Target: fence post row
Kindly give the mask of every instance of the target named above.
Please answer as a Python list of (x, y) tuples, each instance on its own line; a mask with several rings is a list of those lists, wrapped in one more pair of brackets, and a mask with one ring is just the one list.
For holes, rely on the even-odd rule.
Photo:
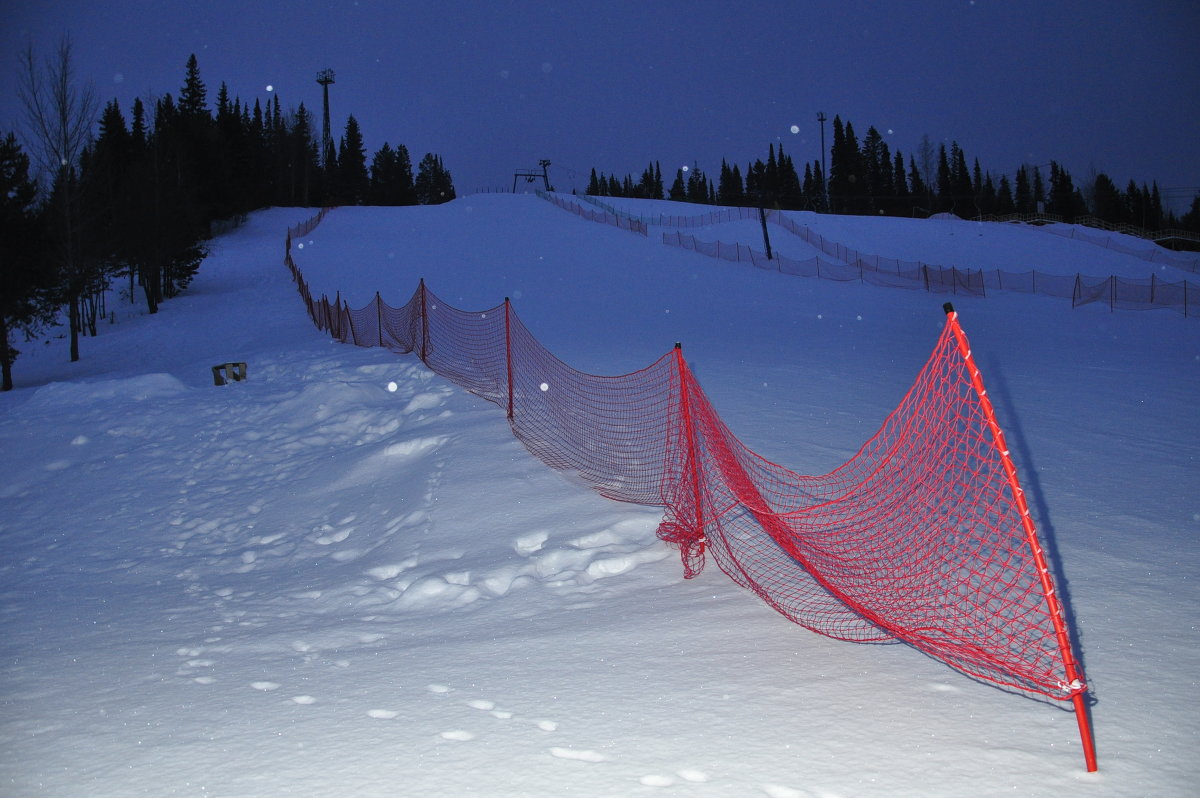
[(504, 300), (505, 351), (506, 355), (507, 386), (508, 390), (507, 416), (511, 423), (514, 415), (513, 396), (513, 375), (511, 345), (510, 312), (510, 299), (506, 296)]
[(427, 365), (429, 330), (427, 307), (427, 292), (424, 280), (420, 278), (418, 290), (421, 322), (421, 338), (419, 354), (421, 361)]
[[(694, 576), (702, 566), (709, 531), (727, 556), (737, 558), (720, 524), (722, 509), (709, 510), (710, 489), (727, 495), (818, 585), (866, 623), (904, 639), (881, 606), (839, 589), (839, 570), (828, 573), (815, 566), (781, 513), (772, 508), (760, 482), (732, 450), (736, 442), (721, 435), (700, 438), (706, 430), (719, 425), (719, 420), (687, 366), (679, 343), (675, 344), (675, 389), (679, 391), (678, 405), (666, 398), (664, 426), (666, 433), (665, 452), (669, 454), (658, 489), (669, 515), (660, 528), (661, 538), (679, 543), (687, 577)], [(948, 328), (942, 340), (953, 334), (963, 375), (968, 377), (994, 450), (989, 461), (1002, 467), (989, 469), (998, 481), (994, 495), (1007, 492), (1011, 500), (1008, 510), (1020, 517), (1020, 530), (1012, 529), (1014, 542), (1031, 553), (1024, 566), (1028, 577), (1041, 584), (1042, 600), (1054, 629), (1043, 628), (1049, 654), (1056, 645), (1064, 669), (1039, 693), (1073, 702), (1088, 771), (1096, 771), (1096, 757), (1084, 694), (1087, 690), (1066, 629), (1064, 604), (1058, 597), (1002, 432), (952, 305), (945, 303)], [(349, 305), (337, 292), (335, 302), (338, 318), (335, 330), (328, 297), (321, 297), (327, 323), (335, 338), (346, 342), (346, 325), (355, 344), (360, 345)], [(508, 393), (507, 414), (511, 424), (515, 407), (511, 301), (505, 296), (504, 342)], [(421, 318), (420, 358), (427, 367), (430, 344), (428, 290), (422, 277), (416, 297)], [(454, 374), (454, 340), (448, 342), (434, 372)], [(957, 287), (958, 269), (939, 267), (940, 287), (949, 276)], [(376, 292), (376, 315), (382, 344), (383, 313), (381, 296)], [(961, 672), (975, 673), (944, 654), (935, 656)], [(861, 280), (871, 265), (855, 253)], [(1116, 277), (1110, 277), (1110, 303), (1115, 303)], [(929, 265), (920, 264), (924, 279), (929, 286)], [(764, 593), (758, 594), (794, 621)], [(694, 236), (686, 236), (693, 249), (697, 249)], [(1083, 290), (1077, 274), (1077, 291)], [(985, 675), (984, 679), (1006, 683)]]

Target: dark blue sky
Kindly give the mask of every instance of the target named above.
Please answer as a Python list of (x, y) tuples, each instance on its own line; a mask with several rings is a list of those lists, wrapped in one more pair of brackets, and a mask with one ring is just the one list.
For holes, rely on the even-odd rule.
[[(994, 175), (1057, 159), (1081, 184), (1093, 169), (1107, 172), (1118, 184), (1156, 180), (1173, 208), (1183, 212), (1200, 186), (1200, 2), (985, 0), (870, 2), (866, 0), (702, 0), (441, 2), (365, 0), (326, 2), (114, 0), (0, 0), (0, 47), (11, 75), (19, 51), (30, 38), (39, 54), (49, 55), (64, 32), (71, 35), (80, 78), (93, 82), (101, 103), (116, 98), (127, 112), (134, 98), (179, 92), (188, 55), (195, 52), (212, 102), (222, 81), (245, 102), (278, 95), (286, 110), (303, 102), (320, 116), (321, 95), (315, 73), (332, 67), (331, 109), (335, 138), (351, 113), (360, 121), (370, 153), (386, 142), (406, 144), (415, 162), (428, 150), (441, 154), (459, 192), (511, 188), (513, 170), (552, 160), (551, 178), (559, 189), (584, 188), (591, 168), (636, 178), (650, 160), (660, 161), (668, 181), (678, 167), (695, 163), (715, 177), (722, 157), (741, 165), (766, 155), (768, 142), (780, 142), (799, 164), (820, 157), (817, 111), (851, 121), (860, 137), (873, 124), (894, 149), (912, 155), (926, 132), (935, 142), (955, 140)], [(14, 80), (0, 91), (0, 129), (15, 129), (20, 122)]]

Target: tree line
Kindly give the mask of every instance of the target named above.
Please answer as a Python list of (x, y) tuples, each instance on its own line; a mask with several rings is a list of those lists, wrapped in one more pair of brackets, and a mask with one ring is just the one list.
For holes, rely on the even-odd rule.
[(385, 143), (368, 162), (359, 123), (351, 114), (337, 143), (323, 148), (306, 105), (284, 112), (277, 93), (266, 103), (243, 103), (221, 83), (213, 109), (194, 54), (187, 61), (180, 94), (135, 100), (127, 115), (115, 99), (100, 107), (90, 89), (79, 88), (73, 78), (69, 39), (64, 39), (54, 54), (39, 64), (30, 46), (22, 55), (19, 93), (26, 116), (26, 147), (13, 131), (0, 137), (0, 390), (11, 390), (16, 335), (29, 341), (65, 316), (70, 338), (70, 360), (80, 359), (80, 336), (95, 335), (108, 288), (126, 278), (130, 299), (140, 293), (150, 313), (186, 288), (198, 270), (215, 224), (267, 206), (388, 205), (438, 204), (456, 198), (452, 178), (440, 156), (427, 152), (414, 171), (407, 147)]
[(758, 158), (743, 170), (722, 160), (719, 175), (713, 181), (697, 166), (680, 168), (665, 193), (659, 163), (651, 163), (636, 182), (628, 174), (622, 179), (592, 169), (586, 193), (590, 195), (666, 199), (706, 204), (755, 206), (860, 215), (925, 216), (947, 212), (966, 218), (1011, 214), (1060, 216), (1067, 222), (1088, 214), (1114, 224), (1129, 224), (1151, 230), (1173, 227), (1200, 232), (1200, 195), (1195, 198), (1188, 213), (1179, 218), (1164, 209), (1157, 183), (1138, 185), (1131, 179), (1123, 191), (1102, 171), (1078, 185), (1067, 169), (1055, 161), (1045, 165), (1020, 165), (1011, 178), (982, 169), (978, 157), (969, 166), (967, 155), (957, 142), (933, 144), (926, 134), (915, 153), (892, 152), (880, 132), (872, 125), (860, 141), (851, 123), (835, 115), (827, 181), (821, 160), (804, 163), (802, 176), (781, 144), (770, 143), (766, 162)]

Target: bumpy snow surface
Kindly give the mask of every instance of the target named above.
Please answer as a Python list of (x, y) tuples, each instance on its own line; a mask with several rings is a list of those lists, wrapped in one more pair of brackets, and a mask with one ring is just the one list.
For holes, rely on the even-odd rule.
[[(312, 328), (282, 262), (285, 231), (312, 212), (271, 209), (217, 241), (192, 288), (151, 317), (113, 295), (99, 338), (82, 340), (83, 361), (69, 365), (62, 335), (21, 346), (14, 391), (0, 396), (0, 786), (3, 796), (734, 796), (1189, 796), (1199, 780), (1200, 570), (1200, 325), (1169, 311), (1123, 311), (1013, 293), (967, 298), (786, 276), (702, 256), (569, 214), (534, 196), (472, 196), (438, 207), (336, 210), (293, 251), (314, 288), (364, 306), (378, 290), (393, 306), (408, 300), (420, 277), (457, 308), (485, 310), (508, 296), (528, 327), (565, 362), (591, 373), (620, 374), (645, 366), (678, 342), (723, 419), (756, 452), (803, 474), (833, 470), (874, 433), (925, 362), (953, 298), (998, 412), (1069, 610), (1091, 690), (1100, 772), (1086, 774), (1072, 712), (975, 682), (907, 647), (858, 645), (825, 639), (788, 623), (713, 567), (685, 583), (675, 551), (655, 538), (656, 510), (606, 500), (531, 458), (509, 434), (503, 411), (430, 374), (415, 357), (332, 343)], [(1194, 274), (1020, 226), (796, 215), (823, 235), (865, 252), (947, 265), (1196, 279)], [(762, 246), (758, 224), (741, 222), (688, 231), (700, 238)], [(248, 381), (215, 388), (210, 367), (230, 360), (248, 363)], [(696, 215), (710, 209), (623, 201), (633, 212)], [(807, 258), (806, 245), (773, 231), (776, 251)]]

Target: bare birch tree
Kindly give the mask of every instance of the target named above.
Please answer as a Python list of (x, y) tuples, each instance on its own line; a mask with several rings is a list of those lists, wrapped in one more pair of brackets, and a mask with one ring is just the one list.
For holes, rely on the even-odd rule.
[(38, 66), (31, 42), (22, 53), (18, 81), (18, 93), (24, 108), (31, 153), (40, 168), (43, 189), (49, 191), (53, 225), (51, 233), (55, 244), (54, 258), (62, 276), (65, 299), (69, 307), (71, 343), (71, 362), (79, 359), (78, 339), (81, 326), (81, 300), (85, 293), (94, 289), (94, 278), (89, 267), (83, 246), (82, 193), (79, 183), (79, 167), (80, 159), (91, 137), (92, 127), (98, 115), (98, 105), (91, 85), (80, 87), (75, 80), (69, 37), (63, 36), (55, 53)]

